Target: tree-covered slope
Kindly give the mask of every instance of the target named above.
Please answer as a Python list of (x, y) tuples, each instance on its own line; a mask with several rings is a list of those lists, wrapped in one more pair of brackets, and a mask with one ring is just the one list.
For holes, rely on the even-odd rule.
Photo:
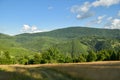
[(0, 34), (0, 53), (4, 52), (8, 52), (7, 51), (12, 55), (24, 55), (32, 53), (33, 52), (29, 52), (31, 51), (27, 49), (22, 47), (21, 44), (21, 43), (16, 42), (16, 38), (13, 36), (6, 35), (4, 34)]
[(120, 30), (116, 29), (99, 29), (95, 28), (79, 27), (71, 27), (67, 28), (59, 29), (47, 32), (35, 33), (26, 33), (13, 36), (6, 35), (4, 34), (0, 34), (0, 51), (8, 51), (12, 54), (28, 54), (32, 52), (41, 52), (48, 49), (48, 48), (53, 47), (57, 47), (61, 52), (62, 53), (71, 53), (72, 51), (72, 46), (74, 45), (75, 47), (74, 53), (87, 53), (87, 51), (91, 50), (98, 51), (104, 49), (109, 49), (113, 48), (118, 49), (120, 46)]
[(13, 64), (17, 63), (22, 64), (30, 64), (49, 63), (57, 63), (80, 62), (92, 61), (111, 60), (120, 60), (119, 55), (120, 57), (120, 30), (104, 29), (89, 28), (77, 27), (71, 27), (69, 28), (59, 29), (47, 32), (38, 33), (34, 33), (30, 34), (28, 33), (20, 34), (15, 36), (11, 36), (3, 34), (0, 34), (0, 64)]
[(94, 28), (80, 27), (71, 27), (67, 28), (59, 29), (47, 32), (38, 33), (30, 34), (27, 33), (18, 35), (16, 36), (23, 36), (21, 37), (26, 36), (32, 37), (41, 36), (45, 36), (59, 38), (74, 38), (79, 37), (92, 36), (107, 37), (111, 37), (109, 38), (113, 37), (116, 38), (120, 38), (120, 30), (116, 29), (102, 29)]

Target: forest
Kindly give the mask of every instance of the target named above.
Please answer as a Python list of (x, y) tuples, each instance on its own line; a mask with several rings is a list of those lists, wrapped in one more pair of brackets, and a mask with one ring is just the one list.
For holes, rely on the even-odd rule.
[(29, 34), (31, 33), (26, 33), (13, 36), (11, 36), (4, 34), (0, 33), (0, 64), (26, 64), (24, 65), (31, 64), (35, 64), (54, 63), (73, 63), (84, 62), (101, 61), (120, 60), (120, 30), (114, 29), (100, 29), (94, 28), (76, 27), (71, 27), (67, 28), (59, 29), (47, 32), (37, 33)]

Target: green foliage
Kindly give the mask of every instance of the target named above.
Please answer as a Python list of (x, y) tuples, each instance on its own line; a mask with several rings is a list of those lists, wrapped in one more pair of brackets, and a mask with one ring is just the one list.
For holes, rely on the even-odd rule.
[[(108, 39), (112, 40), (117, 38), (117, 40), (119, 36), (120, 38), (120, 30), (116, 30), (102, 29), (91, 28), (83, 27), (69, 27), (71, 28), (67, 28), (55, 30), (47, 32), (40, 33), (36, 33), (32, 34), (26, 33), (14, 36), (14, 40), (15, 39), (17, 43), (21, 44), (21, 46), (31, 51), (40, 52), (44, 51), (45, 50), (50, 48), (52, 44), (53, 45), (57, 45), (58, 46), (60, 51), (63, 53), (70, 53), (70, 49), (69, 48), (70, 44), (68, 44), (71, 40), (72, 39), (77, 39), (81, 45), (85, 50), (83, 51), (82, 50), (81, 48), (81, 52), (86, 52), (88, 48), (89, 46), (91, 51), (91, 47), (93, 51), (94, 49), (96, 50), (100, 50), (106, 48), (106, 49), (110, 49), (111, 48), (108, 48), (112, 46)], [(83, 44), (81, 43), (82, 41), (83, 43)], [(87, 49), (86, 47), (87, 45)], [(89, 41), (86, 41), (87, 40)]]
[(73, 61), (73, 57), (72, 59), (71, 55), (67, 55), (66, 57), (65, 55), (65, 63), (72, 63)]
[(108, 38), (112, 37), (115, 38), (119, 38), (120, 36), (120, 30), (113, 29), (115, 30), (109, 29), (101, 29), (93, 28), (81, 27), (77, 27), (73, 26), (75, 27), (63, 28), (65, 29), (59, 29), (48, 32), (39, 33), (31, 34), (25, 34), (17, 35), (18, 37), (21, 36), (23, 37), (24, 36), (34, 37), (39, 36), (47, 36), (57, 38), (70, 38), (68, 39), (79, 37), (94, 36), (104, 37)]
[(34, 55), (33, 62), (33, 64), (40, 64), (42, 59), (41, 54), (37, 53)]
[(106, 57), (104, 53), (98, 53), (97, 55), (97, 59), (98, 61), (102, 61), (105, 60)]
[(101, 52), (105, 55), (105, 59), (103, 60), (110, 60), (110, 54), (109, 50), (101, 50), (103, 51), (99, 51)]
[(14, 63), (23, 64), (30, 64), (49, 63), (60, 63), (79, 62), (93, 61), (114, 60), (120, 60), (120, 30), (99, 29), (92, 28), (74, 27), (69, 27), (71, 28), (67, 28), (55, 30), (47, 32), (38, 33), (30, 34), (29, 33), (21, 34), (15, 36), (11, 36), (3, 34), (0, 34), (0, 64), (16, 64)]
[(86, 59), (84, 55), (80, 55), (78, 58), (78, 62), (86, 62)]
[(72, 58), (75, 58), (81, 54), (84, 54), (82, 53), (86, 54), (87, 53), (86, 49), (87, 51), (87, 47), (82, 44), (81, 44), (79, 40), (72, 40), (71, 45), (71, 54)]
[(89, 51), (89, 53), (87, 57), (87, 61), (89, 62), (94, 61), (96, 61), (97, 57), (95, 52), (93, 51)]
[(14, 58), (11, 57), (8, 51), (4, 52), (2, 50), (0, 53), (0, 64), (14, 64), (15, 62)]
[(28, 64), (28, 58), (27, 60), (24, 56), (20, 56), (22, 57), (19, 57), (18, 62), (20, 64)]
[(95, 45), (96, 52), (97, 51), (99, 51), (104, 49), (108, 49), (108, 50), (112, 49), (112, 47), (109, 41), (98, 41)]
[(111, 53), (110, 59), (113, 60), (118, 60), (119, 58), (119, 54), (117, 52), (113, 51)]
[(57, 48), (53, 47), (52, 47), (50, 48), (46, 51), (46, 52), (42, 54), (42, 59), (47, 61), (44, 62), (49, 63), (55, 63), (61, 60), (58, 59), (61, 59), (62, 55), (61, 57), (59, 50)]

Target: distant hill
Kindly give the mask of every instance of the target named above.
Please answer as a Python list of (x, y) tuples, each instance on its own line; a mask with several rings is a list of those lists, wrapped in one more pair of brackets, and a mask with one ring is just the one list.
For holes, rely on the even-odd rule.
[(37, 33), (30, 34), (28, 33), (17, 35), (18, 36), (29, 36), (33, 37), (40, 36), (44, 36), (58, 38), (72, 38), (81, 37), (92, 36), (107, 37), (117, 38), (120, 37), (120, 30), (118, 29), (104, 29), (94, 28), (80, 27), (69, 27), (67, 28), (59, 29), (47, 32)]
[(12, 38), (12, 37), (6, 34), (0, 33), (0, 39), (8, 39)]
[(0, 51), (8, 51), (12, 54), (28, 54), (32, 53), (39, 52), (43, 51), (49, 48), (54, 46), (58, 48), (63, 53), (70, 53), (71, 51), (72, 42), (74, 41), (78, 41), (73, 45), (75, 45), (77, 50), (81, 50), (77, 52), (80, 53), (85, 52), (85, 53), (89, 50), (101, 50), (103, 48), (109, 49), (112, 48), (119, 48), (120, 40), (120, 30), (116, 29), (100, 29), (96, 28), (78, 27), (67, 27), (69, 28), (64, 28), (51, 31), (47, 32), (33, 33), (25, 33), (13, 36), (11, 36), (0, 33)]

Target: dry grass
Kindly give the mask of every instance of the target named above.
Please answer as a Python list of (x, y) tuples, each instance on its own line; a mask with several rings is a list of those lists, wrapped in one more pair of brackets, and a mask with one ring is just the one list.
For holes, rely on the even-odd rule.
[(119, 80), (120, 78), (120, 61), (107, 61), (103, 62), (97, 62), (81, 63), (77, 63), (73, 64), (75, 63), (69, 64), (64, 64), (51, 66), (51, 68), (55, 69), (56, 70), (64, 73), (67, 74), (72, 75), (70, 76), (74, 77), (78, 79), (82, 79), (81, 78), (84, 80)]
[(19, 65), (19, 66), (5, 65), (1, 65), (0, 68), (0, 80), (43, 80), (43, 76), (40, 71), (41, 68), (30, 68)]
[(81, 63), (74, 63), (58, 64), (47, 64), (31, 65), (0, 65), (0, 80), (75, 80), (73, 79), (82, 80), (119, 80), (120, 78), (120, 61), (106, 61), (104, 62), (97, 62)]

